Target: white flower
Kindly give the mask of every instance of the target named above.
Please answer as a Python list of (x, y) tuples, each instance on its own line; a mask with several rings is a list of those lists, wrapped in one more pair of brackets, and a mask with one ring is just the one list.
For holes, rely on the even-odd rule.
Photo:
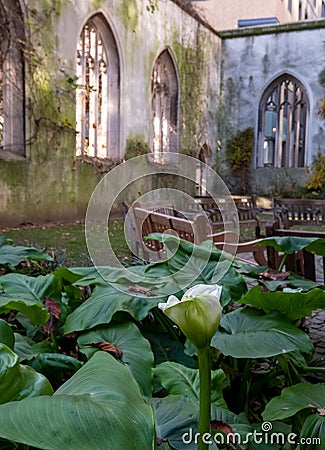
[(211, 339), (217, 330), (221, 319), (222, 312), (222, 308), (220, 304), (220, 299), (222, 287), (218, 285), (206, 285), (202, 284), (190, 288), (183, 296), (180, 301), (174, 294), (169, 297), (167, 303), (159, 303), (158, 306), (171, 320), (177, 324), (182, 331), (198, 349), (205, 347), (210, 344)]

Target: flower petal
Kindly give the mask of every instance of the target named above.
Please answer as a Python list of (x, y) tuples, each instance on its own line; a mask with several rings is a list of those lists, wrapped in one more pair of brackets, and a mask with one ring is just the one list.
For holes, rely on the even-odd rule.
[(216, 286), (199, 285), (188, 290), (182, 298), (182, 300), (176, 302), (174, 296), (170, 296), (166, 305), (163, 310), (166, 315), (177, 324), (182, 331), (198, 349), (210, 345), (211, 338), (217, 330), (221, 319), (222, 312), (222, 308), (220, 304), (219, 299), (221, 292), (221, 286)]
[(194, 297), (198, 295), (205, 294), (214, 295), (219, 299), (220, 299), (222, 287), (218, 285), (213, 285), (199, 284), (187, 290), (184, 296), (192, 296)]
[(180, 302), (180, 301), (176, 296), (172, 295), (170, 295), (166, 303), (158, 303), (158, 308), (162, 310), (163, 311), (167, 308), (176, 304)]

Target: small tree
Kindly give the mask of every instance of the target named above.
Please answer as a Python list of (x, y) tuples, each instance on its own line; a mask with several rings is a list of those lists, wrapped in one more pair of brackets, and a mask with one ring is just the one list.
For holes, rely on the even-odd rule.
[[(314, 159), (311, 168), (311, 172), (306, 182), (306, 186), (307, 190), (311, 191), (315, 194), (319, 196), (320, 194), (324, 196), (325, 192), (325, 156), (319, 153)], [(325, 109), (324, 112), (325, 114)]]
[(241, 182), (240, 189), (241, 193), (246, 193), (248, 189), (248, 181), (249, 171), (252, 155), (254, 144), (254, 132), (252, 128), (248, 128), (242, 131), (238, 131), (236, 135), (231, 139), (227, 143), (227, 151), (231, 167), (234, 172), (239, 174)]

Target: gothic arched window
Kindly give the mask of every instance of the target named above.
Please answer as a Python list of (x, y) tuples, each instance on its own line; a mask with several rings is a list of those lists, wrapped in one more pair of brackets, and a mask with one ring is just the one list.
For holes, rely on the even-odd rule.
[(164, 50), (158, 57), (154, 66), (152, 77), (152, 145), (155, 160), (159, 161), (161, 152), (176, 152), (178, 148), (178, 80), (176, 70), (172, 59), (168, 50)]
[(300, 82), (294, 77), (287, 75), (283, 75), (270, 84), (263, 94), (260, 104), (259, 113), (259, 124), (258, 128), (259, 134), (257, 160), (257, 166), (292, 167), (305, 167), (306, 154), (306, 128), (308, 109), (308, 101), (306, 91)]
[(80, 35), (77, 48), (76, 69), (77, 78), (76, 123), (77, 134), (76, 155), (87, 155), (93, 157), (119, 159), (119, 61), (115, 39), (103, 15), (97, 14), (87, 21)]
[(23, 48), (26, 43), (26, 39), (24, 33), (24, 18), (18, 1), (6, 0), (0, 0), (0, 149), (23, 155), (25, 154), (25, 136), (24, 99), (25, 95), (24, 82), (24, 59)]

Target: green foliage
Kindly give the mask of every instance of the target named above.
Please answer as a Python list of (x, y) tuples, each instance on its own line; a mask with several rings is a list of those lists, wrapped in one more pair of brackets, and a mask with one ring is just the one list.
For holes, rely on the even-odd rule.
[(53, 391), (51, 386), (47, 379), (42, 375), (33, 370), (32, 368), (25, 365), (19, 364), (19, 358), (11, 349), (4, 344), (0, 343), (0, 404), (16, 401), (20, 401), (25, 398), (33, 397), (43, 395), (51, 395)]
[(36, 141), (43, 147), (42, 152), (46, 152), (48, 147), (52, 151), (59, 147), (63, 138), (68, 138), (70, 143), (75, 133), (75, 120), (71, 103), (75, 96), (75, 78), (72, 68), (67, 66), (63, 60), (57, 58), (56, 53), (57, 40), (54, 38), (56, 23), (61, 13), (62, 5), (62, 0), (44, 0), (25, 5), (26, 10), (24, 23), (24, 27), (29, 29), (19, 41), (29, 74), (26, 85), (26, 106), (30, 120), (29, 142)]
[(128, 160), (137, 156), (138, 156), (150, 153), (150, 148), (148, 144), (144, 141), (142, 136), (140, 135), (134, 135), (136, 136), (129, 137), (127, 140), (125, 150), (125, 160)]
[(325, 155), (318, 154), (314, 159), (311, 168), (311, 172), (306, 182), (306, 190), (317, 192), (316, 193), (324, 195), (325, 191)]
[(232, 170), (239, 173), (241, 178), (241, 190), (246, 193), (248, 186), (248, 176), (254, 145), (254, 132), (252, 128), (248, 128), (239, 132), (231, 139), (227, 143), (227, 153)]
[(287, 388), (283, 390), (281, 396), (275, 398), (271, 400), (265, 409), (262, 417), (266, 420), (284, 419), (292, 416), (303, 409), (308, 408), (312, 411), (316, 411), (318, 407), (321, 410), (324, 406), (323, 401), (325, 397), (325, 383), (314, 385), (310, 383), (303, 383)]
[(257, 245), (265, 245), (270, 246), (274, 248), (278, 251), (283, 252), (287, 255), (288, 254), (292, 254), (300, 250), (304, 249), (311, 253), (316, 254), (321, 256), (325, 256), (325, 238), (309, 238), (290, 236), (292, 237), (269, 237), (259, 241)]
[(263, 414), (264, 420), (270, 420), (285, 419), (293, 417), (293, 424), (302, 422), (302, 426), (292, 428), (296, 433), (298, 437), (297, 441), (300, 443), (296, 449), (301, 450), (321, 449), (325, 438), (325, 422), (324, 411), (325, 383), (314, 384), (308, 383), (300, 383), (283, 390), (280, 396), (272, 399), (267, 405)]
[(98, 342), (114, 342), (114, 347), (111, 352), (116, 350), (117, 356), (123, 364), (129, 367), (135, 379), (141, 388), (144, 395), (149, 396), (152, 394), (152, 369), (154, 361), (153, 354), (151, 350), (149, 342), (142, 335), (136, 325), (131, 322), (119, 323), (121, 324), (103, 326), (82, 334), (77, 341), (83, 351), (89, 359), (93, 354), (101, 350), (92, 345)]
[(0, 269), (7, 271), (19, 271), (23, 266), (26, 272), (26, 262), (31, 270), (36, 269), (34, 270), (42, 271), (42, 266), (39, 264), (53, 262), (53, 258), (49, 256), (46, 252), (39, 250), (35, 248), (22, 246), (14, 246), (11, 240), (6, 238), (5, 236), (0, 236)]
[(112, 356), (99, 352), (70, 379), (65, 383), (51, 396), (45, 396), (26, 399), (19, 402), (10, 402), (0, 406), (0, 435), (4, 438), (17, 441), (38, 448), (55, 450), (59, 448), (74, 450), (104, 449), (113, 448), (118, 450), (127, 449), (133, 450), (153, 448), (153, 415), (150, 407), (141, 396), (140, 391), (128, 368), (115, 360)]
[[(0, 404), (0, 449), (11, 448), (73, 449), (108, 448), (124, 449), (155, 448), (155, 435), (159, 444), (156, 448), (196, 449), (196, 443), (184, 444), (182, 435), (192, 429), (197, 432), (199, 411), (199, 375), (196, 352), (187, 344), (184, 336), (157, 307), (158, 302), (164, 302), (171, 291), (181, 298), (183, 293), (177, 286), (186, 284), (187, 278), (194, 285), (200, 283), (214, 284), (216, 263), (220, 263), (221, 252), (206, 242), (198, 246), (175, 237), (156, 234), (150, 237), (164, 242), (169, 259), (158, 263), (130, 266), (127, 271), (114, 267), (102, 268), (106, 282), (94, 267), (67, 268), (63, 267), (45, 275), (29, 272), (29, 263), (36, 263), (34, 249), (24, 249), (25, 259), (9, 259), (7, 249), (13, 245), (8, 239), (0, 237), (0, 257), (7, 258), (0, 275)], [(324, 308), (324, 287), (293, 275), (284, 280), (263, 281), (256, 267), (235, 263), (218, 283), (223, 286), (222, 301), (224, 311), (219, 330), (212, 339), (212, 401), (211, 420), (224, 422), (245, 440), (247, 434), (260, 429), (262, 420), (272, 420), (273, 430), (280, 428), (298, 435), (320, 437), (324, 431), (323, 405), (318, 401), (323, 396), (323, 384), (315, 382), (315, 388), (308, 383), (310, 372), (324, 373), (325, 368), (312, 357), (313, 345), (307, 334), (297, 327), (296, 321), (316, 308)], [(324, 255), (324, 241), (319, 239), (276, 238), (267, 242), (286, 254), (305, 248), (314, 253)], [(233, 302), (241, 302), (246, 305), (228, 313)], [(249, 442), (242, 449), (254, 449), (254, 442)], [(284, 286), (300, 290), (284, 292)], [(186, 266), (182, 276), (178, 278), (179, 269)]]
[(14, 334), (9, 324), (5, 321), (1, 319), (0, 320), (0, 342), (1, 344), (5, 344), (9, 349), (13, 350), (15, 342), (15, 339)]
[(254, 144), (254, 132), (252, 128), (247, 128), (246, 130), (240, 131), (231, 139), (227, 143), (227, 150), (231, 166), (234, 171), (239, 171), (244, 167), (249, 168), (251, 161)]
[(249, 291), (241, 300), (241, 303), (245, 304), (249, 304), (254, 307), (262, 310), (267, 313), (271, 313), (273, 311), (277, 312), (291, 321), (299, 320), (307, 316), (311, 316), (313, 311), (319, 308), (325, 309), (325, 292), (321, 289), (313, 289), (307, 293), (303, 293), (295, 291), (289, 292), (263, 292), (260, 286), (256, 286)]
[(225, 355), (229, 355), (235, 358), (257, 358), (268, 357), (290, 352), (297, 350), (305, 352), (312, 351), (313, 347), (311, 342), (307, 335), (278, 314), (272, 313), (266, 315), (252, 308), (250, 309), (239, 309), (223, 316), (220, 325), (222, 329), (216, 333), (212, 340), (211, 346), (218, 348)]

